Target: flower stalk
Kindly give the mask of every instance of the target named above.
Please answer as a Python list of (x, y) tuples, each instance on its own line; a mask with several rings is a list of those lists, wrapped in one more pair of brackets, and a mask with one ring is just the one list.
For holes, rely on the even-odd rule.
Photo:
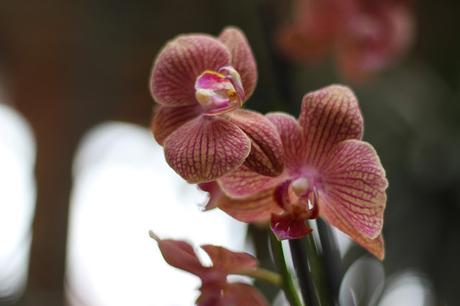
[[(291, 306), (304, 306), (298, 293), (297, 289), (294, 282), (292, 275), (287, 265), (285, 260), (285, 256), (282, 245), (282, 242), (277, 239), (272, 233), (270, 236), (270, 243), (273, 256), (282, 278), (282, 287), (285, 295)], [(306, 306), (310, 305), (305, 305)]]
[(298, 280), (303, 299), (308, 306), (320, 306), (320, 300), (313, 276), (312, 264), (311, 260), (312, 255), (316, 255), (317, 250), (311, 233), (302, 239), (295, 239), (289, 240), (289, 244), (293, 263)]
[(239, 275), (248, 276), (268, 283), (272, 284), (276, 286), (281, 287), (283, 284), (282, 276), (277, 273), (271, 271), (263, 268), (258, 268), (255, 270), (250, 270), (239, 273), (238, 272)]

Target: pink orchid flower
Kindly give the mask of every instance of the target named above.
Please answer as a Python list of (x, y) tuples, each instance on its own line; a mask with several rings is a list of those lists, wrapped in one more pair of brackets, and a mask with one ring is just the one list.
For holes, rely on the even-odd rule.
[(245, 253), (231, 251), (222, 247), (210, 245), (204, 245), (200, 247), (209, 255), (212, 262), (212, 266), (208, 267), (202, 264), (194, 251), (192, 246), (184, 241), (166, 239), (162, 239), (150, 232), (151, 237), (155, 239), (166, 262), (172, 266), (198, 276), (202, 280), (202, 285), (200, 289), (201, 294), (195, 303), (200, 306), (220, 306), (237, 305), (268, 306), (268, 303), (262, 294), (255, 288), (247, 284), (237, 282), (232, 284), (227, 281), (227, 276), (231, 274), (244, 274), (256, 270), (257, 266), (257, 261), (252, 255)]
[(288, 56), (296, 60), (310, 62), (319, 60), (330, 52), (334, 52), (340, 72), (347, 78), (356, 81), (362, 81), (389, 65), (406, 52), (413, 38), (413, 18), (411, 13), (409, 0), (385, 0), (381, 1), (363, 0), (298, 0), (295, 19), (293, 23), (287, 25), (279, 32), (278, 41), (281, 50)]
[(276, 177), (261, 176), (244, 166), (218, 180), (219, 185), (207, 186), (206, 190), (211, 191), (211, 206), (217, 206), (238, 220), (246, 222), (261, 222), (271, 220), (271, 227), (278, 239), (296, 239), (307, 235), (311, 230), (305, 220), (321, 217), (329, 223), (348, 235), (380, 259), (384, 257), (383, 239), (381, 234), (386, 197), (387, 182), (385, 172), (373, 147), (362, 140), (363, 122), (357, 100), (352, 91), (346, 87), (333, 85), (305, 95), (302, 102), (301, 112), (298, 120), (288, 114), (280, 113), (271, 113), (266, 116), (278, 129), (283, 143), (285, 156), (285, 168), (282, 174)]
[(257, 77), (256, 64), (250, 47), (244, 34), (238, 29), (229, 26), (216, 38), (203, 34), (180, 35), (165, 45), (159, 54), (154, 64), (150, 82), (151, 93), (159, 105), (156, 109), (152, 123), (153, 134), (158, 143), (164, 146), (166, 160), (175, 171), (190, 183), (198, 183), (214, 180), (244, 164), (263, 175), (278, 175), (283, 169), (283, 155), (281, 141), (274, 125), (262, 115), (258, 113), (240, 109), (243, 104), (251, 95), (256, 85)]

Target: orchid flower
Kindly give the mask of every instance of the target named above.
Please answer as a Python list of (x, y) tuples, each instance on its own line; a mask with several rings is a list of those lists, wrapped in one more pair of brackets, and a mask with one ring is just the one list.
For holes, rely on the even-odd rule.
[(161, 252), (166, 262), (172, 266), (196, 275), (201, 279), (202, 285), (200, 289), (201, 293), (196, 302), (197, 306), (222, 306), (237, 305), (268, 306), (268, 303), (262, 294), (255, 288), (247, 284), (237, 282), (232, 284), (227, 281), (227, 276), (231, 274), (247, 274), (257, 270), (257, 261), (252, 255), (245, 253), (231, 251), (221, 247), (210, 245), (204, 245), (200, 247), (209, 255), (213, 265), (209, 267), (202, 264), (194, 251), (192, 246), (184, 241), (168, 239), (161, 239), (151, 232), (150, 236), (157, 241)]
[(309, 62), (316, 61), (330, 52), (334, 52), (340, 72), (347, 78), (356, 81), (361, 81), (387, 66), (406, 52), (412, 40), (413, 32), (413, 19), (410, 9), (409, 0), (385, 0), (381, 1), (361, 0), (298, 0), (295, 18), (294, 22), (283, 27), (278, 34), (278, 42), (281, 49), (286, 55), (296, 60)]
[(214, 180), (234, 170), (243, 164), (261, 174), (275, 176), (283, 170), (283, 155), (281, 141), (274, 125), (260, 113), (240, 109), (245, 101), (249, 98), (255, 89), (257, 78), (256, 64), (250, 47), (244, 34), (238, 28), (228, 27), (216, 38), (203, 34), (180, 35), (168, 43), (160, 52), (154, 64), (150, 82), (150, 87), (153, 98), (159, 105), (155, 111), (152, 123), (153, 134), (158, 143), (164, 146), (166, 160), (175, 171), (190, 183), (199, 183)]
[(271, 113), (266, 116), (277, 127), (283, 143), (285, 156), (285, 168), (282, 174), (276, 177), (261, 176), (245, 166), (219, 179), (217, 184), (211, 185), (204, 189), (211, 191), (212, 206), (217, 206), (238, 220), (246, 222), (261, 222), (270, 220), (273, 232), (280, 239), (296, 239), (307, 235), (311, 230), (306, 220), (320, 217), (346, 234), (381, 260), (384, 256), (383, 238), (381, 234), (386, 197), (387, 182), (384, 170), (375, 150), (369, 143), (362, 141), (363, 121), (356, 97), (350, 89), (343, 86), (333, 85), (305, 95), (302, 102), (301, 112), (298, 120), (288, 114), (280, 113)]

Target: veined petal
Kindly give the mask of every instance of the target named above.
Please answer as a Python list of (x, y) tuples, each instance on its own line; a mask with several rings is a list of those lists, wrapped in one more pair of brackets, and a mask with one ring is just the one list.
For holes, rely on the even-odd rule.
[(384, 242), (383, 237), (380, 233), (375, 239), (371, 239), (362, 235), (359, 231), (350, 225), (336, 209), (333, 205), (323, 205), (320, 210), (320, 216), (324, 219), (330, 224), (334, 226), (349, 236), (354, 241), (370, 252), (380, 260), (383, 260), (385, 256)]
[(269, 304), (263, 295), (254, 287), (250, 285), (241, 283), (231, 283), (226, 285), (223, 291), (223, 295), (218, 306), (268, 306)]
[[(357, 140), (346, 140), (337, 145), (332, 153), (325, 169), (323, 169), (322, 178), (323, 189), (319, 197), (320, 203), (320, 211), (326, 206), (334, 213), (334, 217), (330, 219), (335, 222), (346, 223), (363, 236), (372, 239), (377, 237), (381, 232), (383, 224), (383, 219), (384, 209), (386, 205), (386, 190), (388, 183), (385, 177), (385, 172), (375, 151), (372, 146), (365, 142)], [(333, 222), (332, 225), (337, 226)]]
[(302, 103), (301, 112), (299, 119), (299, 123), (304, 132), (304, 142), (306, 153), (306, 163), (318, 169), (324, 164), (327, 159), (329, 153), (335, 145), (341, 141), (348, 139), (361, 139), (363, 131), (363, 121), (356, 97), (348, 87), (337, 85), (332, 85), (322, 89), (312, 92), (304, 96)]
[(267, 190), (260, 192), (246, 198), (236, 199), (224, 195), (219, 199), (218, 206), (219, 208), (237, 220), (248, 223), (264, 223), (269, 221), (272, 214), (278, 214), (282, 212), (282, 210), (277, 204), (274, 199), (274, 188), (272, 188)]
[(219, 117), (215, 117), (199, 116), (183, 125), (169, 136), (166, 140), (164, 145), (165, 151), (165, 156), (168, 163), (177, 173), (190, 183), (199, 183), (214, 180), (234, 170), (241, 165), (249, 154), (250, 150), (250, 139), (242, 130), (232, 123)]
[(227, 249), (219, 246), (209, 245), (202, 245), (201, 247), (209, 256), (213, 264), (212, 267), (214, 269), (219, 270), (228, 274), (237, 274), (243, 272), (250, 271), (256, 269), (258, 264), (257, 259), (253, 256), (247, 253), (241, 252), (234, 252)]
[(151, 125), (152, 130), (156, 141), (162, 146), (167, 137), (178, 128), (188, 121), (198, 116), (201, 112), (199, 105), (195, 104), (195, 105), (176, 107), (159, 106), (154, 109), (154, 114)]
[(284, 175), (279, 176), (275, 177), (265, 176), (259, 174), (248, 168), (247, 166), (243, 165), (236, 170), (222, 177), (218, 181), (219, 185), (225, 194), (233, 198), (237, 199), (241, 198), (245, 198), (254, 194), (268, 189), (274, 187), (283, 181)]
[(152, 95), (156, 102), (163, 105), (174, 106), (192, 105), (196, 103), (194, 86), (197, 77), (206, 70), (217, 70), (222, 67), (230, 64), (231, 57), (230, 53), (224, 44), (211, 36), (200, 34), (194, 34), (190, 35), (182, 35), (169, 42), (160, 52), (154, 64), (150, 81), (150, 87)]
[(262, 115), (253, 111), (243, 110), (237, 110), (228, 114), (228, 119), (242, 129), (251, 139), (251, 152), (245, 162), (245, 166), (262, 175), (273, 176), (279, 175), (283, 171), (284, 165), (284, 156), (282, 144), (280, 137), (276, 128), (269, 120)]
[(235, 27), (228, 27), (223, 30), (218, 39), (226, 45), (231, 54), (231, 65), (239, 72), (245, 92), (245, 100), (247, 100), (252, 94), (256, 86), (257, 80), (257, 69), (256, 62), (246, 37), (242, 31)]
[(153, 238), (157, 241), (161, 252), (166, 262), (170, 265), (177, 268), (188, 272), (201, 277), (205, 275), (208, 269), (202, 265), (193, 249), (191, 245), (184, 241), (168, 239), (160, 239), (153, 234), (151, 234)]
[(303, 143), (303, 139), (302, 130), (296, 119), (292, 116), (288, 114), (280, 112), (267, 113), (266, 118), (270, 120), (276, 127), (280, 136), (281, 140), (283, 144), (284, 153), (285, 167), (291, 170), (299, 169), (304, 158), (305, 152)]

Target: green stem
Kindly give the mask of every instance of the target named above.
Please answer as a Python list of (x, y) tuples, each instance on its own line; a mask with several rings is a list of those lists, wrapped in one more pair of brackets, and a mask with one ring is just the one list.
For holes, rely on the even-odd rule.
[(277, 266), (281, 274), (282, 280), (282, 287), (285, 294), (291, 306), (303, 306), (302, 302), (295, 285), (291, 274), (285, 260), (284, 252), (282, 246), (282, 242), (278, 241), (274, 235), (271, 235), (271, 244), (274, 257)]
[(281, 287), (283, 282), (282, 278), (280, 274), (261, 268), (259, 268), (255, 270), (244, 271), (237, 274), (252, 277), (256, 279), (270, 283), (276, 286)]

